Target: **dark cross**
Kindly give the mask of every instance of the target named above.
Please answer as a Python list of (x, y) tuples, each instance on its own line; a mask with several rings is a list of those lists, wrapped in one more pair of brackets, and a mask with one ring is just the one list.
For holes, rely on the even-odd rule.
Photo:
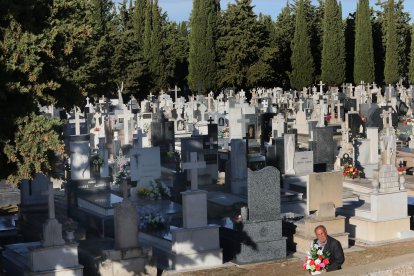
[(228, 113), (227, 114), (226, 109), (223, 114), (224, 115), (226, 116)]
[(208, 121), (210, 125), (214, 122), (213, 118), (211, 117), (210, 116)]

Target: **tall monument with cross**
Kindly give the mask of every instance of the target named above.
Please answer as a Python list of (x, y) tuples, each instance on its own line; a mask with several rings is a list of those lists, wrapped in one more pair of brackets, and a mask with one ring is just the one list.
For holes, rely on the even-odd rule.
[[(178, 271), (193, 268), (197, 268), (221, 265), (223, 256), (219, 240), (219, 225), (207, 225), (207, 192), (198, 189), (198, 169), (204, 168), (206, 165), (204, 161), (199, 161), (196, 152), (190, 152), (190, 162), (182, 163), (182, 169), (191, 170), (191, 189), (181, 193), (182, 195), (183, 217), (183, 228), (179, 228), (171, 229), (172, 240), (172, 244), (171, 248), (176, 249), (167, 252), (171, 257), (171, 269)], [(182, 246), (187, 243), (190, 246)]]

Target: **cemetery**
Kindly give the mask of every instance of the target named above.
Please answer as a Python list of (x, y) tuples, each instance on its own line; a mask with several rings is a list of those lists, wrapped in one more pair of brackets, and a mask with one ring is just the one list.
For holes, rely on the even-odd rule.
[[(368, 1), (359, 0), (352, 31), (355, 47), (351, 76), (345, 76), (345, 52), (339, 52), (328, 58), (330, 25), (335, 25), (333, 9), (338, 13), (343, 33), (342, 6), (335, 0), (324, 0), (324, 17), (319, 19), (324, 33), (321, 39), (320, 73), (308, 67), (307, 61), (313, 60), (309, 38), (302, 37), (308, 0), (301, 0), (287, 5), (284, 12), (294, 17), (288, 71), (275, 72), (270, 66), (283, 67), (285, 49), (264, 43), (248, 54), (257, 62), (230, 74), (227, 69), (238, 65), (238, 60), (228, 61), (226, 41), (238, 41), (220, 33), (217, 43), (216, 67), (211, 68), (208, 60), (198, 59), (203, 68), (193, 63), (197, 52), (210, 43), (197, 31), (210, 29), (198, 22), (202, 8), (227, 20), (242, 9), (249, 9), (254, 22), (266, 29), (266, 18), (254, 14), (251, 0), (238, 0), (223, 11), (209, 0), (209, 9), (194, 0), (190, 27), (171, 24), (158, 6), (158, 1), (136, 0), (127, 10), (125, 1), (114, 10), (118, 26), (108, 25), (99, 29), (79, 29), (74, 25), (67, 26), (53, 16), (69, 7), (54, 0), (47, 23), (54, 28), (46, 30), (56, 35), (55, 39), (69, 39), (47, 47), (49, 41), (36, 33), (21, 35), (26, 25), (15, 26), (29, 8), (20, 14), (15, 6), (8, 6), (7, 16), (0, 11), (0, 25), (11, 32), (0, 30), (0, 70), (9, 80), (0, 80), (0, 124), (5, 126), (0, 132), (0, 275), (238, 275), (242, 273), (262, 275), (280, 275), (274, 271), (286, 269), (286, 275), (316, 274), (330, 271), (328, 264), (310, 268), (311, 248), (321, 252), (327, 244), (314, 235), (321, 226), (355, 264), (345, 261), (342, 275), (413, 275), (414, 237), (414, 84), (414, 62), (395, 57), (394, 63), (405, 64), (405, 73), (389, 64), (388, 53), (384, 53), (384, 70), (380, 84), (375, 84), (373, 72), (358, 46), (363, 15), (368, 13)], [(159, 56), (176, 51), (184, 29), (189, 40), (183, 70), (177, 59), (158, 70), (153, 63)], [(101, 37), (78, 53), (77, 48), (91, 37), (76, 40), (66, 32), (72, 28), (79, 35), (104, 32), (122, 32), (112, 46), (102, 45), (113, 33)], [(139, 40), (157, 31), (157, 20), (161, 20), (165, 37), (172, 34), (163, 54), (156, 43)], [(113, 56), (98, 59), (84, 67), (76, 67), (82, 58), (76, 54), (103, 56), (110, 48)], [(8, 45), (4, 40), (14, 35), (29, 43), (7, 49)], [(387, 51), (391, 51), (392, 32), (397, 30), (388, 14)], [(383, 2), (384, 12), (394, 11), (394, 0)], [(181, 84), (178, 75), (161, 75), (168, 70), (185, 74)], [(121, 59), (136, 50), (143, 51), (132, 59)], [(136, 44), (138, 48), (123, 52), (122, 46)], [(308, 45), (310, 57), (296, 49)], [(163, 77), (178, 84), (158, 84)], [(120, 62), (114, 65), (103, 64), (104, 58)], [(112, 73), (119, 69), (123, 72), (114, 81)], [(382, 252), (398, 252), (400, 246), (402, 252), (393, 257)], [(24, 59), (18, 73), (14, 63)], [(42, 69), (31, 67), (33, 61), (43, 65)], [(35, 44), (42, 45), (43, 49), (29, 50)], [(342, 77), (337, 80), (338, 70), (343, 65)], [(58, 68), (52, 67), (63, 60), (67, 63)], [(2, 98), (10, 100), (10, 107), (4, 105)], [(377, 257), (375, 250), (380, 251), (386, 257)], [(23, 81), (27, 70), (34, 70)], [(275, 82), (263, 80), (277, 76)], [(95, 9), (86, 1), (91, 13)], [(47, 75), (34, 75), (40, 70)], [(399, 1), (395, 8), (403, 10)], [(12, 89), (20, 89), (17, 97)], [(113, 5), (112, 1), (97, 1)], [(93, 74), (84, 79), (81, 74)]]
[[(407, 172), (413, 148), (409, 139), (398, 133), (412, 131), (412, 124), (393, 123), (398, 110), (379, 108), (381, 118), (377, 123), (361, 120), (359, 113), (345, 109), (332, 90), (324, 91), (313, 102), (314, 108), (326, 109), (336, 121), (302, 118), (301, 102), (312, 99), (312, 92), (302, 94), (302, 98), (292, 98), (292, 93), (276, 89), (254, 89), (258, 101), (251, 103), (244, 96), (244, 92), (235, 93), (230, 90), (211, 98), (210, 112), (206, 111), (208, 97), (198, 96), (189, 100), (198, 108), (176, 108), (177, 103), (187, 102), (184, 98), (171, 98), (167, 93), (146, 101), (159, 106), (161, 96), (166, 105), (153, 111), (143, 108), (135, 113), (122, 102), (121, 90), (117, 99), (99, 99), (94, 106), (88, 101), (88, 111), (76, 108), (69, 112), (65, 133), (70, 155), (70, 169), (64, 181), (54, 183), (51, 178), (39, 174), (32, 180), (23, 181), (17, 196), (11, 188), (5, 188), (1, 195), (11, 200), (18, 200), (19, 212), (14, 223), (14, 232), (2, 227), (2, 235), (20, 235), (19, 242), (5, 245), (2, 256), (5, 272), (19, 275), (25, 271), (49, 271), (54, 269), (57, 274), (71, 271), (76, 274), (127, 275), (132, 272), (179, 271), (217, 267), (227, 263), (247, 264), (287, 258), (291, 254), (305, 254), (314, 238), (313, 228), (322, 223), (339, 242), (345, 250), (367, 244), (373, 245), (413, 238), (410, 207), (414, 190), (414, 178)], [(383, 106), (388, 106), (392, 98), (404, 93), (412, 94), (412, 87), (386, 87), (395, 91), (389, 99), (383, 98)], [(272, 109), (264, 111), (260, 103), (262, 97), (272, 101)], [(344, 98), (355, 99), (348, 84), (343, 90)], [(149, 124), (143, 125), (141, 112), (151, 113)], [(354, 89), (368, 92), (372, 86), (361, 84)], [(176, 129), (177, 120), (183, 121), (185, 132)], [(360, 104), (377, 105), (371, 96)], [(289, 99), (300, 104), (282, 108)], [(224, 126), (219, 125), (213, 118), (223, 118)], [(168, 109), (174, 110), (175, 116), (165, 115)], [(411, 105), (413, 96), (408, 96), (406, 105)], [(338, 108), (328, 109), (332, 101)], [(299, 127), (308, 124), (306, 133)], [(266, 140), (263, 136), (265, 131), (271, 133)], [(230, 131), (223, 135), (223, 126)], [(225, 99), (223, 106), (219, 104), (220, 99)], [(109, 102), (101, 108), (100, 102)], [(59, 263), (59, 269), (52, 268)]]

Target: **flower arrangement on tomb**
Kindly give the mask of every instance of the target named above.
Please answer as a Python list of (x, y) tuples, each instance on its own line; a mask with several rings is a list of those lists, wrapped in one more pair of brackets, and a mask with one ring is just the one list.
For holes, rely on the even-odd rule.
[(224, 138), (228, 138), (229, 136), (229, 131), (230, 133), (229, 128), (230, 127), (226, 127), (221, 130), (223, 131), (221, 131)]
[(236, 230), (242, 230), (243, 226), (243, 222), (242, 217), (243, 216), (239, 215), (232, 218), (233, 225), (233, 229)]
[(320, 274), (322, 271), (327, 269), (330, 263), (329, 259), (330, 255), (330, 252), (323, 252), (322, 248), (320, 248), (317, 244), (313, 244), (311, 247), (307, 257), (305, 258), (305, 262), (303, 265), (303, 269), (307, 271), (313, 275), (318, 274)]
[(100, 166), (102, 166), (104, 162), (103, 158), (98, 154), (94, 155), (92, 155), (91, 160), (93, 165)]
[(71, 218), (69, 218), (64, 222), (63, 227), (66, 231), (75, 231), (78, 227), (78, 223)]
[(346, 177), (353, 179), (358, 178), (359, 178), (361, 173), (356, 167), (351, 165), (345, 164), (344, 167), (343, 176)]
[(170, 199), (171, 195), (170, 190), (167, 186), (158, 179), (154, 181), (151, 181), (150, 187), (146, 188), (144, 187), (137, 190), (137, 194), (138, 198), (142, 199), (155, 200), (165, 200)]
[(166, 223), (164, 218), (160, 214), (156, 214), (151, 213), (147, 214), (144, 214), (144, 215), (140, 217), (140, 228), (141, 230), (154, 231), (161, 231), (165, 229), (166, 227)]

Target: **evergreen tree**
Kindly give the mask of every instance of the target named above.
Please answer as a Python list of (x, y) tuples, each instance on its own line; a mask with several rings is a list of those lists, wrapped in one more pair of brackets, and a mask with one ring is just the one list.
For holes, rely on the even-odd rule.
[[(396, 29), (398, 56), (398, 71), (400, 78), (405, 79), (408, 73), (408, 67), (411, 37), (410, 14), (404, 10), (404, 0), (396, 0), (394, 7), (394, 14)], [(374, 22), (374, 40), (375, 50), (374, 48), (376, 71), (376, 79), (378, 83), (384, 83), (384, 74), (387, 37), (387, 25), (388, 3), (387, 1), (383, 2), (378, 1), (376, 4), (378, 8), (375, 12), (376, 16)]]
[(190, 87), (193, 91), (198, 91), (202, 93), (207, 93), (211, 90), (215, 90), (217, 86), (216, 71), (217, 71), (215, 38), (217, 37), (217, 23), (218, 11), (219, 9), (217, 0), (194, 0), (192, 12), (190, 20), (190, 27), (191, 29), (189, 39), (189, 74), (188, 79)]
[(149, 65), (149, 70), (151, 73), (154, 80), (154, 84), (153, 91), (157, 92), (164, 88), (167, 88), (166, 80), (165, 67), (166, 63), (164, 53), (164, 43), (165, 39), (162, 27), (163, 23), (163, 19), (161, 17), (160, 10), (158, 4), (158, 0), (154, 0), (152, 7), (152, 14), (151, 12), (152, 20), (152, 30), (150, 39), (151, 49), (149, 53), (148, 59)]
[(291, 47), (293, 37), (292, 35), (295, 29), (295, 18), (291, 8), (288, 3), (282, 10), (278, 16), (275, 23), (275, 36), (274, 45), (278, 48), (277, 61), (276, 79), (277, 84), (285, 89), (289, 89), (290, 85), (289, 72), (291, 72), (291, 63), (290, 58), (292, 54)]
[(145, 23), (146, 18), (145, 15), (147, 3), (147, 0), (136, 0), (135, 5), (135, 7), (133, 17), (133, 24), (137, 41), (140, 47), (142, 48), (143, 46), (144, 37)]
[(387, 9), (388, 7), (387, 16), (387, 35), (386, 33), (387, 39), (386, 47), (385, 64), (384, 74), (385, 80), (384, 78), (386, 84), (394, 84), (399, 81), (398, 60), (398, 47), (396, 29), (394, 9), (394, 0), (388, 0)]
[(306, 19), (305, 15), (304, 4), (304, 0), (299, 0), (297, 10), (295, 28), (294, 38), (292, 44), (292, 54), (291, 58), (292, 70), (290, 78), (291, 84), (294, 89), (300, 90), (304, 87), (306, 87), (312, 83), (314, 79), (314, 63), (312, 55), (310, 49), (310, 38), (308, 32)]
[(185, 21), (178, 24), (174, 22), (168, 22), (165, 28), (166, 38), (165, 42), (166, 50), (165, 52), (167, 63), (165, 70), (167, 73), (167, 80), (170, 88), (176, 85), (181, 88), (182, 91), (186, 90), (188, 86), (186, 79), (188, 75), (188, 51), (189, 53), (188, 36), (189, 32), (188, 31), (187, 23)]
[(355, 44), (355, 19), (356, 13), (351, 13), (353, 14), (349, 14), (345, 21), (345, 53), (346, 71), (345, 69), (346, 75), (346, 83), (353, 83), (354, 77), (354, 66)]
[(143, 47), (142, 49), (144, 57), (147, 58), (150, 56), (151, 48), (151, 42), (152, 22), (152, 0), (148, 2), (147, 3), (145, 12), (145, 16), (144, 35)]
[(322, 58), (322, 73), (321, 77), (323, 81), (329, 85), (337, 86), (343, 83), (345, 79), (345, 49), (343, 28), (342, 21), (342, 11), (336, 0), (326, 0), (325, 4), (324, 23), (323, 45)]
[(354, 81), (357, 85), (362, 81), (368, 83), (372, 83), (374, 80), (374, 59), (373, 52), (372, 31), (372, 27), (370, 17), (369, 3), (368, 0), (360, 0), (357, 7), (356, 19), (355, 36), (355, 48), (354, 71)]
[(409, 68), (409, 72), (408, 76), (409, 78), (409, 82), (410, 84), (414, 84), (414, 24), (412, 27), (411, 44), (410, 59)]

